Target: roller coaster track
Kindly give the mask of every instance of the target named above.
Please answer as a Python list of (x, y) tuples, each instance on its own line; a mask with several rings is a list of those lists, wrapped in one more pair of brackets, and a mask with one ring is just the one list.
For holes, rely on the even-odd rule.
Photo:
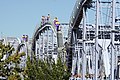
[(86, 12), (87, 8), (90, 8), (91, 6), (91, 4), (92, 0), (77, 0), (72, 12), (72, 14), (70, 18), (69, 25), (68, 37), (68, 41), (70, 44), (71, 40), (70, 42), (71, 38), (72, 35), (70, 34), (72, 33), (72, 29), (78, 28), (78, 27), (80, 24), (83, 17), (83, 8), (84, 8)]
[[(82, 19), (83, 19), (83, 10), (84, 8), (86, 12), (87, 8), (90, 8), (91, 4), (91, 1), (93, 0), (77, 0), (75, 5), (73, 9), (73, 10), (69, 24), (68, 36), (68, 40), (70, 48), (72, 47), (70, 46), (74, 45), (72, 44), (76, 42), (76, 39), (73, 43), (73, 39), (74, 39), (73, 37), (73, 33), (74, 31), (76, 35), (76, 30), (77, 30), (80, 24)], [(72, 49), (68, 50), (69, 52), (68, 51), (69, 55), (69, 56), (68, 60), (69, 61), (71, 61), (72, 59)], [(68, 63), (68, 66), (71, 70), (72, 64), (72, 62), (69, 63), (69, 62)]]
[(43, 33), (41, 32), (46, 29), (47, 27), (48, 29), (48, 26), (51, 28), (55, 36), (57, 36), (56, 30), (55, 29), (52, 25), (51, 23), (44, 23), (46, 24), (42, 25), (36, 29), (33, 35), (32, 42), (33, 42), (32, 45), (32, 49), (34, 52), (35, 46), (35, 39), (38, 38), (39, 34), (39, 33)]
[[(92, 32), (92, 37), (90, 37), (90, 40), (86, 39), (85, 34), (83, 30), (84, 29), (80, 27), (80, 23), (82, 22), (82, 18), (84, 23), (84, 19), (87, 8), (88, 10), (91, 6), (92, 0), (77, 0), (71, 16), (69, 24), (68, 37), (68, 45), (66, 42), (66, 51), (68, 55), (67, 54), (68, 58), (67, 61), (67, 65), (69, 69), (70, 73), (72, 73), (71, 78), (74, 78), (71, 80), (85, 80), (89, 78), (92, 80), (94, 77), (94, 80), (98, 77), (102, 77), (102, 79), (103, 79), (103, 75), (108, 77), (109, 75), (109, 71), (107, 74), (107, 70), (110, 69), (106, 67), (106, 64), (109, 64), (109, 59), (108, 55), (110, 52), (108, 53), (107, 49), (106, 49), (110, 43), (110, 39), (106, 41), (108, 41), (109, 42), (104, 45), (107, 45), (107, 47), (103, 49), (101, 46), (102, 43), (99, 43), (98, 47), (97, 45), (97, 49), (96, 51), (95, 42), (95, 38), (98, 37), (102, 34), (100, 34), (96, 36), (95, 33), (95, 25), (83, 25), (87, 28), (86, 26), (88, 26), (92, 27), (90, 31), (91, 31), (90, 36)], [(46, 57), (50, 57), (50, 56), (56, 58), (56, 53), (57, 55), (59, 45), (58, 45), (61, 41), (59, 40), (58, 33), (55, 28), (53, 24), (51, 23), (45, 23), (45, 24), (40, 26), (35, 30), (32, 41), (32, 50), (35, 54), (35, 56), (39, 59), (46, 59)], [(99, 63), (97, 64), (99, 72), (101, 72), (99, 75), (96, 75), (95, 70), (96, 69), (95, 60), (97, 57), (95, 57), (96, 52), (97, 53), (99, 54), (98, 60), (96, 60)], [(68, 25), (68, 23), (61, 23), (61, 25)], [(107, 57), (105, 63), (105, 60), (103, 60), (104, 56)], [(104, 68), (105, 68), (102, 76), (101, 75), (103, 69)], [(103, 27), (107, 27), (109, 28), (111, 26), (101, 26)], [(84, 46), (87, 48), (86, 50), (84, 47)], [(101, 54), (104, 53), (106, 54)], [(55, 57), (54, 56), (55, 53)], [(104, 66), (103, 64), (104, 62)], [(101, 78), (97, 78), (99, 79)]]
[(17, 47), (16, 52), (17, 54), (21, 53), (25, 53), (25, 55), (21, 57), (20, 58), (20, 66), (19, 64), (20, 68), (25, 68), (26, 67), (26, 63), (28, 55), (28, 51), (27, 44), (26, 42), (21, 42), (23, 43), (19, 43)]
[[(120, 73), (120, 71), (117, 71), (119, 67), (117, 67), (117, 63), (119, 63), (119, 59), (117, 57), (119, 57), (119, 56), (115, 54), (114, 50), (118, 49), (113, 47), (116, 46), (118, 47), (119, 42), (118, 42), (113, 39), (113, 44), (111, 41), (110, 35), (116, 36), (120, 33), (115, 33), (117, 34), (113, 35), (114, 31), (113, 33), (110, 27), (112, 26), (103, 25), (105, 26), (98, 25), (99, 21), (98, 19), (99, 10), (97, 9), (100, 2), (101, 3), (111, 3), (112, 5), (112, 9), (114, 9), (113, 6), (115, 0), (111, 0), (111, 2), (101, 2), (98, 0), (93, 2), (96, 3), (96, 25), (87, 25), (85, 22), (85, 17), (86, 10), (90, 8), (91, 6), (92, 0), (77, 0), (71, 16), (69, 24), (68, 37), (67, 51), (66, 51), (68, 55), (68, 61), (67, 63), (69, 70), (71, 73), (72, 74), (70, 80), (101, 80), (106, 79), (113, 80), (117, 79), (113, 76), (117, 76), (118, 78), (118, 73)], [(112, 20), (111, 23), (114, 23), (115, 18), (114, 13), (115, 13), (114, 10), (110, 12), (113, 14), (111, 17)], [(90, 35), (90, 40), (88, 40), (88, 35), (87, 37), (89, 31), (91, 36)], [(98, 31), (96, 30), (96, 26), (99, 27)], [(106, 33), (108, 34), (107, 37), (105, 37), (105, 32)], [(100, 38), (101, 35), (104, 36), (105, 38)], [(80, 24), (82, 21), (83, 19), (83, 23), (81, 26)], [(111, 53), (110, 51), (110, 47), (112, 48)], [(115, 25), (112, 24), (113, 26), (112, 25), (113, 29)], [(104, 31), (102, 31), (102, 29), (104, 26)], [(97, 46), (96, 48), (96, 44), (97, 42)], [(112, 57), (110, 56), (108, 55), (112, 55)], [(114, 60), (115, 58), (116, 56), (116, 60)], [(117, 37), (114, 38), (117, 39)], [(104, 46), (102, 45), (103, 43), (104, 45)], [(116, 51), (119, 52), (119, 50)], [(114, 7), (116, 6), (115, 4)], [(91, 30), (90, 28), (91, 26)], [(86, 30), (90, 30), (88, 31)], [(113, 49), (113, 53), (112, 51)], [(112, 64), (112, 68), (111, 66)], [(116, 69), (116, 73), (115, 71)], [(84, 27), (81, 27), (82, 26)], [(99, 34), (96, 34), (97, 33)], [(110, 34), (111, 33), (113, 34)], [(118, 59), (118, 62), (117, 60)]]
[(50, 57), (55, 57), (57, 53), (57, 46), (58, 48), (57, 41), (57, 32), (54, 25), (52, 23), (48, 23), (48, 22), (44, 24), (37, 28), (34, 33), (32, 41), (32, 50), (35, 54), (36, 57), (40, 59), (44, 59), (49, 56)]

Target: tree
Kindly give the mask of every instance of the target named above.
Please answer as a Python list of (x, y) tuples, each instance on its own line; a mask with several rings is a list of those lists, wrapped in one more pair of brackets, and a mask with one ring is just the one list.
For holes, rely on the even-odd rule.
[(62, 63), (62, 62), (61, 58), (58, 58), (56, 65), (54, 61), (54, 60), (49, 61), (49, 59), (45, 61), (41, 60), (36, 60), (35, 56), (31, 61), (30, 58), (28, 58), (27, 65), (25, 72), (26, 78), (24, 79), (29, 80), (68, 80), (70, 75), (70, 74), (71, 73), (67, 72), (67, 68), (65, 63)]
[(13, 54), (13, 50), (14, 51), (16, 50), (12, 47), (14, 46), (9, 45), (11, 44), (5, 45), (1, 42), (0, 43), (0, 76), (3, 77), (4, 77), (9, 80), (19, 80), (20, 78), (20, 74), (22, 71), (23, 70), (19, 68), (20, 58), (21, 57), (25, 55), (25, 53), (24, 52), (20, 53), (19, 54), (17, 50), (17, 52)]

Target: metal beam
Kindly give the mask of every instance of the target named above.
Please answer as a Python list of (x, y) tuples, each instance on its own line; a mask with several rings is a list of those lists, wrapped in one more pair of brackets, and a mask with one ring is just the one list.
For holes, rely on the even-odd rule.
[[(98, 50), (97, 51), (98, 47), (98, 37), (96, 37), (95, 40), (95, 75), (94, 79), (97, 80), (98, 74), (98, 52), (97, 54)], [(96, 7), (96, 25), (95, 30), (96, 28), (95, 33), (96, 35), (94, 36), (98, 36), (98, 30), (99, 18), (99, 0), (97, 0)]]
[(86, 16), (85, 7), (83, 10), (83, 49), (82, 56), (83, 54), (83, 59), (82, 72), (82, 80), (85, 80), (86, 68), (86, 51), (85, 53), (86, 49), (85, 41), (86, 37)]
[[(114, 52), (115, 54), (114, 49), (114, 33), (111, 33), (111, 43), (113, 46), (111, 48), (111, 80), (114, 80), (114, 68), (115, 70), (114, 63), (114, 58), (115, 60)], [(115, 3), (116, 0), (112, 0), (112, 12), (111, 10), (112, 18), (111, 16), (112, 20), (111, 22), (112, 30), (116, 29), (115, 28), (115, 8), (116, 4), (115, 6), (116, 1)]]

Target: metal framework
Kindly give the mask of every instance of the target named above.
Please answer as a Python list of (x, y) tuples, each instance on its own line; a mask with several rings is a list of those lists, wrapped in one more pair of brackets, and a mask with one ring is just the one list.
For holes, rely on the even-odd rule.
[(56, 62), (57, 54), (57, 46), (58, 48), (57, 41), (57, 33), (55, 28), (54, 25), (53, 25), (50, 23), (45, 23), (45, 24), (39, 27), (38, 26), (38, 30), (37, 28), (33, 37), (32, 49), (34, 53), (31, 54), (35, 54), (36, 58), (39, 59), (44, 60), (50, 58), (54, 58)]
[[(93, 2), (90, 0), (77, 0), (70, 20), (68, 34), (68, 40), (70, 47), (68, 54), (68, 63), (69, 69), (71, 69), (72, 76), (71, 74), (70, 80), (88, 80), (86, 79), (93, 80), (102, 80), (106, 79), (113, 80), (118, 79), (120, 78), (119, 74), (120, 74), (118, 65), (119, 61), (119, 53), (120, 55), (118, 48), (120, 45), (120, 41), (118, 37), (119, 35), (119, 25), (115, 25), (115, 13), (116, 3), (120, 3), (113, 0), (112, 0), (109, 2), (107, 2), (99, 0), (93, 1), (94, 4), (96, 4), (96, 14), (95, 12), (96, 19), (95, 24), (91, 25), (87, 25), (86, 22), (86, 11), (89, 7), (90, 9), (90, 4)], [(109, 19), (111, 22), (111, 26), (110, 24), (106, 25), (103, 25), (99, 24), (101, 18), (100, 17), (101, 13), (99, 8), (101, 8), (100, 5), (100, 3), (111, 3), (111, 16), (110, 14)], [(83, 21), (82, 25), (79, 24)], [(118, 30), (118, 32), (115, 31)]]
[[(91, 9), (92, 0), (77, 0), (69, 23), (68, 37), (68, 42), (66, 51), (68, 55), (67, 64), (68, 68), (72, 75), (71, 74), (70, 80), (102, 80), (107, 79), (112, 80), (119, 79), (120, 77), (119, 66), (120, 60), (119, 46), (120, 48), (120, 36), (119, 31), (118, 28), (120, 28), (118, 24), (118, 26), (115, 25), (115, 0), (112, 1), (111, 21), (111, 25), (103, 25), (99, 24), (100, 16), (100, 5), (101, 1), (99, 0), (94, 1), (94, 4), (96, 4), (96, 11), (95, 16), (96, 20), (94, 24), (90, 25), (86, 23), (87, 17), (86, 12), (90, 7)], [(32, 49), (35, 54), (37, 59), (41, 59), (44, 60), (51, 57), (56, 59), (57, 57), (57, 50), (59, 46), (63, 46), (61, 45), (57, 45), (62, 43), (60, 42), (62, 41), (60, 37), (58, 37), (58, 31), (57, 33), (54, 27), (55, 26), (50, 23), (45, 23), (45, 24), (36, 29), (36, 30), (33, 37)], [(60, 25), (68, 25), (64, 23)], [(101, 2), (104, 3), (106, 2)], [(81, 25), (79, 24), (82, 23)], [(114, 31), (117, 30), (118, 30), (118, 31)]]

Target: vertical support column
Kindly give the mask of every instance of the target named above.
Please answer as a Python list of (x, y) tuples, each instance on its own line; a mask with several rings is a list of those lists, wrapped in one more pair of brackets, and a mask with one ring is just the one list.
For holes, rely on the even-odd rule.
[[(114, 53), (114, 33), (111, 33), (111, 45), (112, 43), (111, 52), (111, 80), (114, 80), (114, 58), (115, 60)], [(115, 2), (116, 4), (115, 0), (112, 0), (112, 15), (111, 19), (112, 17), (111, 24), (112, 30), (114, 30), (115, 24)]]
[(72, 31), (72, 35), (73, 37), (72, 42), (75, 44), (72, 45), (72, 49), (75, 48), (74, 51), (75, 49), (74, 53), (72, 50), (72, 56), (73, 54), (72, 59), (72, 70), (71, 71), (73, 77), (75, 74), (76, 69), (75, 71), (76, 67), (76, 65), (77, 57), (75, 51), (76, 53), (76, 49), (75, 38), (75, 33), (76, 32)]
[(49, 29), (47, 29), (47, 57), (48, 57), (49, 45)]
[(83, 59), (82, 72), (82, 80), (85, 80), (86, 68), (86, 55), (85, 51), (86, 47), (85, 49), (86, 44), (85, 46), (85, 42), (86, 36), (85, 38), (86, 32), (86, 15), (84, 7), (83, 10), (83, 51), (82, 56), (83, 54)]
[(41, 59), (41, 37), (39, 33), (39, 59)]
[[(75, 74), (76, 72), (78, 76), (79, 73), (78, 72), (79, 67), (78, 62), (78, 55), (79, 55), (78, 51), (78, 47), (77, 43), (78, 45), (77, 38), (77, 30), (75, 30), (74, 34), (75, 32), (74, 36), (75, 34), (75, 41), (74, 39), (75, 47), (75, 53), (74, 51), (75, 57), (76, 59), (74, 60), (76, 60), (75, 63), (74, 71), (77, 71), (75, 72), (73, 73)], [(77, 70), (76, 69), (77, 66)]]
[(25, 41), (24, 45), (20, 51), (25, 52), (26, 56), (24, 56), (24, 60), (25, 60), (23, 64), (21, 64), (25, 67), (26, 67), (26, 63), (29, 51), (28, 53), (28, 43), (26, 42)]
[(78, 67), (78, 77), (80, 77), (81, 76), (80, 71), (80, 53), (81, 55), (80, 50), (80, 46), (78, 44), (80, 42), (77, 42), (77, 46), (78, 55), (78, 59), (77, 63)]
[[(96, 37), (95, 40), (95, 75), (94, 80), (97, 80), (98, 74), (98, 52), (97, 54), (98, 50), (97, 51), (98, 47), (98, 37)], [(95, 33), (96, 35), (94, 36), (98, 36), (98, 28), (99, 24), (98, 26), (99, 22), (99, 0), (97, 0), (96, 5), (96, 20)]]
[(52, 39), (51, 43), (52, 41), (52, 48), (53, 52), (52, 50), (52, 55), (53, 57), (54, 49), (54, 33), (51, 29), (52, 34), (51, 32), (52, 37), (51, 35)]
[(43, 52), (42, 53), (44, 56), (45, 58), (44, 49), (45, 45), (44, 44), (44, 33), (45, 35), (44, 31), (42, 37), (43, 40), (42, 40)]
[(36, 59), (38, 57), (37, 53), (38, 55), (38, 40), (36, 40), (35, 45), (36, 45), (35, 48), (35, 53)]
[(56, 50), (55, 50), (58, 54), (58, 47), (57, 36), (58, 36), (56, 32), (56, 35), (54, 37), (54, 42), (56, 46), (55, 45)]

